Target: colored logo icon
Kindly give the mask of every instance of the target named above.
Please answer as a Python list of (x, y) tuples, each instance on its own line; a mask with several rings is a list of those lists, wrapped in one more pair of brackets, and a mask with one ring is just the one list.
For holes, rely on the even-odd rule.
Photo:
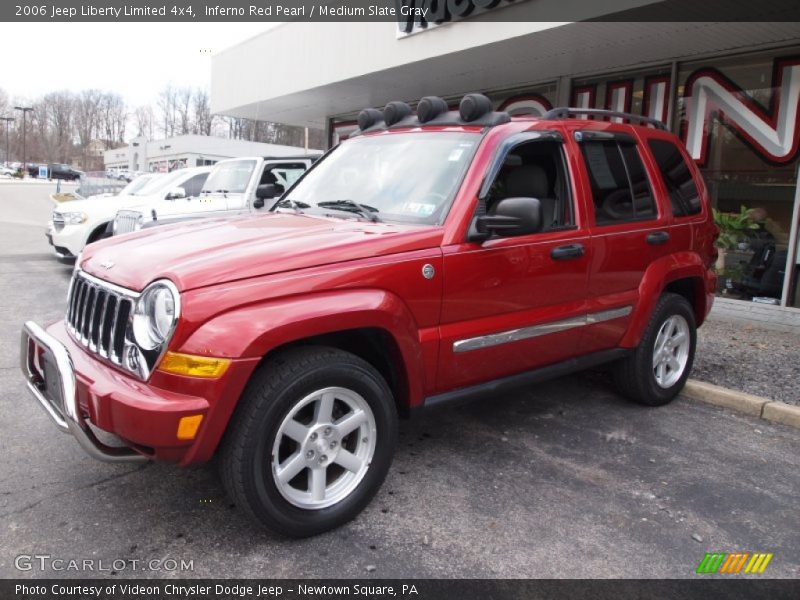
[(697, 574), (759, 574), (764, 573), (773, 556), (773, 553), (753, 553), (741, 552), (739, 553), (706, 553), (696, 570)]

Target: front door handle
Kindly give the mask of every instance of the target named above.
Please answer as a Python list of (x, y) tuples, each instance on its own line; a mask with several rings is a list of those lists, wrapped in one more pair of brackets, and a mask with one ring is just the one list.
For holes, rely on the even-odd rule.
[(659, 231), (648, 234), (646, 238), (647, 243), (651, 245), (660, 245), (666, 243), (670, 237), (668, 232), (663, 231)]
[(551, 251), (551, 258), (554, 260), (568, 260), (582, 257), (585, 253), (584, 245), (576, 243), (557, 247)]

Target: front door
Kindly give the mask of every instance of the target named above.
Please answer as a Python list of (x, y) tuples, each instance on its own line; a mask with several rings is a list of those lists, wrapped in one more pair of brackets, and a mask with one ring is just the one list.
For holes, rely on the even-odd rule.
[(495, 159), (502, 163), (488, 190), (483, 201), (489, 214), (498, 200), (511, 197), (536, 197), (543, 206), (543, 226), (541, 232), (515, 237), (494, 237), (481, 243), (467, 242), (444, 248), (444, 286), (440, 335), (439, 390), (449, 390), (521, 372), (557, 362), (580, 353), (578, 341), (584, 321), (588, 272), (591, 258), (589, 235), (575, 218), (573, 179), (565, 157), (561, 141), (530, 132), (528, 139), (513, 146)]

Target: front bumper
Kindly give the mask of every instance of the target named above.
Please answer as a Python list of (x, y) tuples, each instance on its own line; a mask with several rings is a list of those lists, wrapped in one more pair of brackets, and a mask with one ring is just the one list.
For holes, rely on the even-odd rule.
[(110, 446), (100, 441), (92, 430), (83, 416), (78, 402), (77, 383), (71, 357), (64, 346), (35, 323), (29, 321), (23, 327), (20, 352), (22, 369), (29, 390), (61, 431), (72, 434), (84, 450), (96, 459), (113, 462), (146, 461), (146, 457), (125, 446)]
[[(64, 322), (60, 321), (45, 329), (32, 322), (26, 323), (22, 330), (21, 365), (29, 390), (61, 431), (72, 434), (90, 455), (104, 461), (127, 461), (145, 458), (169, 461), (184, 465), (201, 463), (210, 459), (224, 432), (231, 414), (242, 391), (258, 362), (258, 358), (234, 360), (226, 373), (218, 379), (205, 379), (165, 374), (156, 370), (147, 384), (95, 359), (68, 334)], [(200, 428), (193, 440), (178, 439), (177, 432), (181, 417), (204, 415)], [(107, 434), (111, 434), (123, 447), (102, 443)]]

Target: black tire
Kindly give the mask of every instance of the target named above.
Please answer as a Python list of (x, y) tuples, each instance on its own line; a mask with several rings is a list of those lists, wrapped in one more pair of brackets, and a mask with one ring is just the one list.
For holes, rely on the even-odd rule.
[[(391, 391), (383, 378), (372, 366), (357, 356), (337, 349), (317, 346), (307, 346), (289, 350), (270, 359), (258, 369), (245, 390), (230, 422), (221, 449), (220, 464), (223, 483), (229, 495), (249, 516), (268, 529), (290, 537), (307, 537), (333, 529), (351, 520), (365, 508), (382, 484), (392, 461), (397, 441), (397, 412)], [(311, 509), (301, 508), (288, 501), (278, 489), (272, 470), (272, 449), (281, 423), (300, 400), (317, 390), (335, 386), (355, 391), (366, 401), (373, 413), (376, 430), (374, 453), (365, 474), (351, 493), (330, 507)]]
[[(661, 406), (670, 402), (679, 394), (691, 372), (696, 346), (696, 324), (692, 307), (686, 299), (679, 295), (665, 292), (660, 298), (638, 345), (631, 355), (617, 362), (614, 369), (615, 382), (620, 392), (629, 399), (637, 403), (648, 406)], [(654, 350), (656, 339), (663, 324), (674, 315), (683, 317), (688, 325), (689, 333), (689, 345), (687, 361), (680, 378), (673, 384), (668, 387), (662, 387), (657, 381), (653, 366)]]
[(94, 229), (87, 239), (87, 245), (106, 238), (111, 237), (111, 234), (107, 232), (108, 226), (108, 222)]

